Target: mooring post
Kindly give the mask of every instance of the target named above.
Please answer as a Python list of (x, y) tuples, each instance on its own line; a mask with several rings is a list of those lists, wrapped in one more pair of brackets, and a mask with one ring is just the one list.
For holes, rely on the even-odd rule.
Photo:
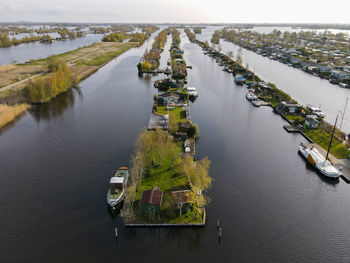
[(217, 221), (217, 230), (219, 230), (220, 226), (219, 219)]

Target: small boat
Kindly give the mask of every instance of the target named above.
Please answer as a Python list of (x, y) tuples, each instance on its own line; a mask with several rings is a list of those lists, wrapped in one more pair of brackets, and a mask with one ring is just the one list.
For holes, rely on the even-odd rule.
[(320, 110), (322, 109), (312, 106), (308, 105), (310, 106), (307, 106), (307, 110), (308, 108), (314, 116), (315, 115), (320, 118), (325, 118), (326, 116), (327, 115)]
[(254, 106), (256, 107), (260, 107), (261, 105), (261, 101), (259, 100), (255, 100), (251, 101)]
[(249, 101), (253, 101), (258, 99), (257, 98), (255, 94), (251, 92), (247, 92), (246, 97)]
[(187, 87), (185, 88), (188, 93), (190, 97), (197, 97), (198, 95), (197, 89), (194, 87)]
[(306, 159), (308, 163), (309, 163), (316, 168), (315, 169), (325, 176), (327, 177), (336, 179), (337, 178), (341, 175), (340, 171), (333, 166), (331, 162), (324, 157), (319, 151), (312, 146), (311, 147), (304, 144), (299, 145), (299, 153)]
[(348, 85), (345, 83), (339, 83), (339, 85), (343, 88), (348, 88)]
[(240, 85), (244, 84), (244, 83), (246, 79), (241, 75), (237, 75), (234, 77), (235, 83)]
[(113, 209), (124, 199), (125, 189), (126, 189), (129, 175), (128, 168), (126, 167), (120, 167), (115, 174), (110, 180), (110, 186), (107, 192), (107, 202), (109, 206)]

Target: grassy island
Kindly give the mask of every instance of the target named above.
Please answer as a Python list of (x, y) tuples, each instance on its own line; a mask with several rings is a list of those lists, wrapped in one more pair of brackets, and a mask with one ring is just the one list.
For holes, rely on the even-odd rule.
[[(123, 209), (123, 217), (126, 224), (162, 224), (166, 223), (187, 224), (192, 224), (203, 223), (204, 207), (209, 200), (202, 192), (210, 186), (211, 180), (208, 173), (210, 162), (207, 158), (198, 161), (194, 161), (193, 157), (188, 155), (184, 157), (182, 155), (183, 150), (181, 144), (177, 141), (168, 133), (162, 130), (148, 131), (144, 130), (139, 136), (136, 143), (136, 151), (132, 158), (132, 165), (130, 173), (132, 182), (128, 188), (128, 192)], [(140, 205), (142, 196), (145, 191), (153, 189), (156, 185), (162, 193), (162, 200), (159, 208), (159, 212), (149, 213), (142, 213)], [(182, 194), (180, 201), (174, 199), (180, 194)]]

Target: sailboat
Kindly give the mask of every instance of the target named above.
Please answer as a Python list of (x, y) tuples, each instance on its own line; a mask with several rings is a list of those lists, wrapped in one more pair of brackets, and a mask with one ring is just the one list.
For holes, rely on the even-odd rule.
[(299, 147), (299, 151), (298, 151), (307, 161), (309, 163), (318, 171), (325, 176), (329, 178), (338, 179), (341, 174), (339, 170), (334, 167), (329, 158), (329, 153), (334, 135), (336, 125), (338, 117), (339, 116), (337, 116), (333, 129), (327, 153), (325, 158), (317, 149), (316, 149), (312, 146), (301, 143)]

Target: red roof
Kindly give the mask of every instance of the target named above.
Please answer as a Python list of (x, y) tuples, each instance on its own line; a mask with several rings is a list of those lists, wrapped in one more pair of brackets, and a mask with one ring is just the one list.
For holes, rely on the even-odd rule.
[(151, 190), (147, 190), (142, 193), (141, 202), (140, 200), (140, 205), (149, 204), (158, 205), (156, 206), (161, 206), (162, 196), (162, 192), (157, 188), (155, 187)]

